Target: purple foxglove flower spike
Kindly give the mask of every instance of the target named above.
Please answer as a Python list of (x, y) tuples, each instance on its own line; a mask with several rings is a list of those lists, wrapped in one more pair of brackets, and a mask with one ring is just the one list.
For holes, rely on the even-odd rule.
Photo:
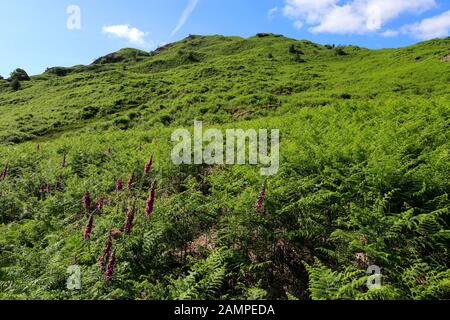
[(148, 218), (153, 213), (155, 197), (155, 191), (156, 187), (155, 184), (153, 184), (150, 191), (149, 197), (147, 200), (146, 205), (145, 214)]
[(105, 243), (102, 255), (99, 258), (99, 266), (101, 271), (104, 272), (106, 271), (106, 267), (108, 264), (110, 259), (112, 247), (112, 238), (111, 231)]
[(98, 198), (95, 204), (95, 208), (97, 211), (101, 211), (103, 208), (103, 199), (100, 198), (99, 200)]
[(133, 227), (134, 213), (132, 210), (127, 210), (126, 217), (126, 219), (124, 227), (124, 233), (128, 235), (132, 234), (131, 233), (132, 227)]
[(118, 192), (122, 190), (123, 188), (123, 183), (121, 179), (118, 179), (116, 182), (116, 191)]
[(131, 192), (133, 185), (134, 181), (133, 183), (134, 177), (134, 173), (133, 173), (128, 180), (127, 187), (128, 185), (128, 190), (130, 190)]
[(83, 236), (83, 240), (86, 241), (89, 239), (93, 229), (93, 215), (91, 215), (85, 228)]
[(84, 211), (89, 211), (91, 206), (91, 203), (90, 196), (89, 192), (85, 192), (83, 198), (82, 203)]
[(265, 185), (264, 183), (259, 195), (258, 199), (255, 205), (255, 208), (257, 212), (262, 212), (263, 205), (265, 200)]
[(116, 254), (115, 251), (112, 255), (111, 259), (107, 267), (107, 269), (105, 273), (105, 277), (106, 281), (110, 281), (112, 278), (115, 270), (116, 264)]
[(144, 168), (144, 173), (147, 174), (149, 173), (152, 167), (153, 163), (153, 154), (150, 159), (146, 164)]

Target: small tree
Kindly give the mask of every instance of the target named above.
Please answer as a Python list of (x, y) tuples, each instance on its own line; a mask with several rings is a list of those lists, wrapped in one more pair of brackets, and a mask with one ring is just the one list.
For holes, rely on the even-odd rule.
[(299, 53), (296, 53), (293, 58), (293, 61), (297, 63), (304, 63), (306, 62), (301, 56)]
[(20, 81), (16, 78), (15, 78), (11, 81), (10, 85), (13, 91), (18, 91), (21, 87)]
[(294, 44), (291, 44), (289, 47), (289, 53), (293, 54), (297, 53), (297, 52), (296, 48)]
[(30, 79), (30, 78), (25, 70), (19, 68), (17, 69), (11, 73), (10, 78), (12, 80), (16, 79), (20, 81), (29, 81)]

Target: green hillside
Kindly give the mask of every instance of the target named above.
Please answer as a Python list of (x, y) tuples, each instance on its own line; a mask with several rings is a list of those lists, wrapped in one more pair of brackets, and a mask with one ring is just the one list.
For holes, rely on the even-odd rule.
[[(192, 36), (149, 53), (128, 48), (98, 59), (88, 66), (54, 67), (14, 86), (12, 80), (0, 79), (0, 174), (0, 201), (0, 299), (418, 299), (450, 299), (449, 128), (450, 102), (450, 38), (431, 40), (407, 48), (372, 50), (351, 46), (325, 46), (271, 34), (259, 34), (253, 37)], [(259, 166), (174, 165), (171, 160), (171, 134), (177, 127), (192, 128), (195, 120), (201, 120), (207, 128), (281, 129), (280, 172), (265, 181), (259, 174)], [(116, 259), (115, 270), (107, 277), (98, 265), (110, 239)], [(66, 283), (70, 265), (82, 266), (82, 290), (67, 290)], [(382, 288), (369, 290), (367, 269), (373, 265), (381, 267)], [(150, 217), (144, 215), (151, 186), (156, 186), (154, 210)], [(267, 184), (262, 212), (254, 209), (263, 182)], [(83, 239), (83, 232), (91, 220), (93, 228), (89, 239)], [(129, 234), (124, 225), (132, 212), (135, 216)], [(144, 175), (144, 167), (152, 155), (154, 161), (150, 172)], [(118, 179), (124, 183), (123, 189), (115, 190)], [(86, 205), (86, 192), (90, 194), (91, 206)], [(127, 189), (128, 178), (133, 177), (133, 185)]]

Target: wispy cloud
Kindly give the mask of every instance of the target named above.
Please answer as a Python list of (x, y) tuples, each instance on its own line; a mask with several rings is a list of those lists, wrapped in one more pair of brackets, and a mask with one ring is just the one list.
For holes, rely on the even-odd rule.
[(130, 43), (136, 45), (143, 46), (147, 46), (145, 39), (146, 33), (138, 29), (133, 27), (133, 28), (128, 25), (113, 25), (111, 26), (106, 26), (102, 28), (103, 33), (111, 35), (118, 38), (126, 39)]
[(269, 10), (267, 15), (268, 17), (268, 19), (272, 20), (276, 14), (279, 10), (279, 8), (277, 7), (275, 7)]
[(189, 0), (189, 2), (187, 6), (183, 12), (179, 20), (177, 25), (173, 31), (172, 30), (171, 36), (173, 36), (182, 28), (189, 18), (195, 9), (199, 1), (200, 0)]

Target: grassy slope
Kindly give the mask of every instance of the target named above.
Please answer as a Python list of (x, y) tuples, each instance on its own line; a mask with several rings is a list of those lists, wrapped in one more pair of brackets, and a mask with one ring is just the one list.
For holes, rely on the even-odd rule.
[[(18, 92), (11, 92), (5, 83), (0, 89), (0, 134), (5, 145), (0, 147), (0, 163), (9, 163), (11, 171), (7, 179), (0, 181), (0, 298), (239, 298), (284, 298), (291, 295), (301, 298), (444, 298), (449, 296), (448, 133), (450, 64), (440, 60), (449, 53), (450, 39), (428, 41), (408, 48), (373, 51), (354, 47), (344, 48), (348, 55), (336, 56), (335, 51), (312, 43), (273, 36), (246, 39), (215, 36), (189, 38), (150, 54), (128, 50), (121, 51), (90, 66), (76, 66), (64, 77), (48, 74), (36, 76)], [(256, 167), (175, 167), (170, 161), (168, 142), (174, 126), (192, 126), (193, 119), (203, 119), (208, 126), (282, 129), (281, 173), (268, 181), (265, 215), (257, 214), (253, 208), (262, 182)], [(95, 262), (110, 227), (122, 228), (125, 208), (137, 207), (135, 227), (131, 236), (114, 240), (119, 262), (114, 280), (105, 284)], [(93, 196), (109, 200), (101, 215), (96, 212), (94, 233), (89, 244), (80, 239), (87, 217), (81, 210), (81, 197), (87, 189)], [(82, 265), (84, 289), (79, 294), (65, 290), (66, 267), (74, 263)], [(383, 267), (383, 290), (366, 292), (366, 268), (373, 263)], [(158, 197), (154, 217), (145, 220), (142, 213), (150, 180), (158, 181)], [(113, 193), (115, 179), (126, 179), (134, 171), (137, 179), (133, 192)], [(155, 167), (150, 177), (141, 177), (142, 168), (151, 153), (155, 155)], [(38, 191), (41, 184), (55, 186), (58, 179), (60, 188), (42, 196)], [(288, 49), (292, 43), (306, 63), (296, 63)], [(68, 153), (66, 168), (58, 168), (63, 153)], [(34, 141), (13, 145), (8, 144), (30, 139)]]

